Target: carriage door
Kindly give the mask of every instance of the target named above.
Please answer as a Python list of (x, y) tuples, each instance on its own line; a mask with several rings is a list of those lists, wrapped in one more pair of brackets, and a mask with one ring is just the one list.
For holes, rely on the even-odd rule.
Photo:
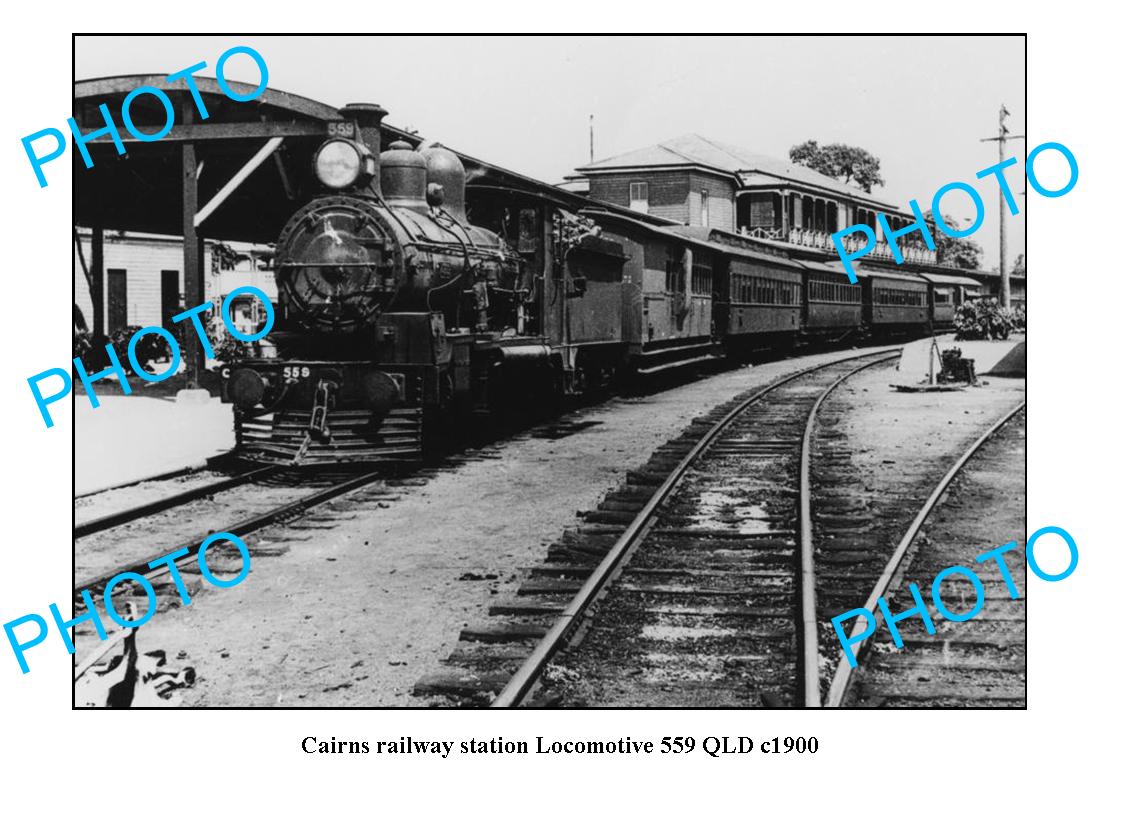
[(728, 332), (730, 308), (730, 262), (728, 258), (719, 256), (714, 259), (712, 286), (712, 333), (715, 338), (723, 338), (727, 336)]
[(692, 251), (683, 247), (671, 247), (669, 251), (667, 281), (666, 285), (669, 297), (670, 326), (672, 333), (676, 330), (680, 332), (684, 329), (685, 320), (690, 311), (689, 277), (692, 270)]

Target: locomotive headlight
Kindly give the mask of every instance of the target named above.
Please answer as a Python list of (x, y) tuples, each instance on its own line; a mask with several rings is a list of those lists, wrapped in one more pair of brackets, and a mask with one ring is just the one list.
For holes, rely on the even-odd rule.
[(338, 190), (351, 186), (362, 177), (368, 178), (374, 175), (375, 165), (374, 157), (366, 147), (349, 139), (335, 138), (322, 143), (314, 158), (314, 170), (319, 181), (327, 187)]

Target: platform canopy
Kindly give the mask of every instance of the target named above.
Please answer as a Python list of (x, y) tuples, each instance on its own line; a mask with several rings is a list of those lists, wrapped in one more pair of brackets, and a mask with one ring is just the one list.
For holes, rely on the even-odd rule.
[[(210, 116), (202, 121), (183, 81), (168, 86), (163, 75), (130, 75), (78, 81), (74, 88), (75, 118), (84, 134), (105, 126), (98, 106), (107, 104), (128, 152), (120, 156), (108, 134), (87, 144), (95, 165), (87, 170), (79, 151), (73, 150), (76, 225), (175, 235), (184, 235), (184, 145), (192, 146), (197, 184), (195, 227), (200, 237), (263, 243), (275, 241), (288, 217), (318, 190), (311, 171), (313, 153), (343, 116), (332, 106), (269, 87), (251, 102), (235, 102), (224, 95), (214, 78), (196, 77), (196, 84)], [(172, 131), (157, 142), (140, 142), (125, 129), (119, 113), (126, 94), (142, 85), (166, 91), (177, 113)], [(576, 208), (583, 204), (585, 198), (460, 153), (474, 186), (518, 190)], [(129, 110), (136, 127), (147, 134), (158, 131), (167, 120), (163, 104), (151, 93), (135, 97)], [(417, 147), (424, 137), (383, 123), (382, 147), (399, 138)], [(251, 96), (255, 86), (229, 81), (234, 93)], [(222, 191), (236, 179), (237, 183), (224, 196)]]
[[(343, 121), (337, 109), (296, 95), (268, 88), (253, 102), (235, 102), (224, 96), (215, 79), (199, 77), (195, 80), (210, 117), (201, 121), (189, 92), (182, 82), (169, 86), (162, 75), (130, 75), (89, 80), (75, 83), (75, 119), (84, 133), (104, 127), (99, 105), (106, 104), (118, 127), (127, 152), (119, 156), (109, 135), (87, 144), (95, 165), (87, 170), (78, 150), (73, 150), (76, 225), (182, 236), (184, 223), (184, 145), (191, 146), (197, 184), (195, 223), (199, 234), (220, 239), (259, 242), (273, 242), (308, 182), (312, 153), (327, 135), (328, 123)], [(137, 140), (123, 126), (120, 113), (124, 96), (141, 85), (166, 90), (176, 111), (175, 127), (156, 143)], [(143, 94), (134, 99), (129, 112), (138, 129), (150, 133), (158, 131), (167, 119), (162, 103), (152, 94)], [(220, 202), (214, 199), (259, 152), (268, 152)], [(250, 95), (256, 88), (242, 83), (228, 83), (237, 94)]]
[[(96, 132), (107, 124), (99, 108), (104, 104), (112, 117), (127, 151), (120, 156), (109, 133), (86, 142), (94, 166), (87, 168), (77, 146), (71, 151), (74, 180), (74, 225), (92, 229), (92, 251), (87, 263), (79, 247), (78, 256), (92, 291), (94, 336), (104, 335), (104, 303), (103, 236), (105, 229), (183, 236), (184, 301), (191, 306), (203, 302), (202, 238), (269, 244), (275, 242), (289, 216), (321, 190), (312, 174), (312, 160), (317, 147), (332, 134), (350, 132), (339, 108), (269, 87), (250, 102), (230, 100), (214, 78), (193, 78), (208, 115), (204, 121), (188, 87), (182, 80), (169, 86), (164, 75), (128, 75), (79, 81), (74, 85), (74, 117), (82, 134)], [(586, 204), (586, 198), (455, 151), (455, 147), (444, 145), (459, 155), (469, 175), (468, 193), (517, 192), (537, 201), (547, 201), (576, 211)], [(126, 95), (143, 86), (162, 89), (171, 100), (175, 113), (173, 129), (157, 141), (138, 140), (125, 126), (120, 112)], [(134, 97), (129, 113), (135, 128), (146, 134), (158, 133), (167, 123), (167, 111), (158, 96), (147, 92)], [(381, 147), (400, 139), (417, 148), (425, 137), (381, 123)], [(203, 363), (195, 346), (188, 343), (186, 357), (191, 379), (196, 382)], [(235, 96), (251, 97), (258, 88), (234, 81), (227, 83)]]

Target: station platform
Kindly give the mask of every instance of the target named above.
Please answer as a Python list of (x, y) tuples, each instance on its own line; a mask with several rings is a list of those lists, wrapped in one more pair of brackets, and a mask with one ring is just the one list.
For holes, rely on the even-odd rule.
[[(1009, 358), (1012, 352), (1021, 344), (1025, 343), (1025, 334), (1012, 335), (1008, 340), (994, 341), (956, 341), (951, 333), (936, 338), (938, 348), (942, 353), (951, 349), (960, 349), (964, 358), (975, 360), (975, 371), (977, 376), (984, 377), (995, 371), (995, 376), (1015, 376), (1017, 372), (1012, 370), (996, 371), (996, 369), (1011, 368)], [(931, 339), (924, 338), (906, 344), (899, 370), (906, 370), (919, 382), (928, 371), (928, 357)], [(1016, 364), (1012, 368), (1024, 370), (1024, 349), (1020, 356), (1020, 364)]]
[(1012, 335), (1008, 340), (994, 341), (955, 341), (949, 336), (948, 340), (940, 340), (940, 347), (944, 350), (955, 347), (961, 349), (964, 357), (974, 359), (976, 373), (981, 376), (987, 375), (1017, 346), (1026, 340), (1025, 334)]
[(74, 400), (75, 432), (74, 436), (75, 482), (76, 496), (195, 466), (202, 466), (206, 459), (230, 450), (234, 444), (232, 407), (216, 398), (208, 398), (196, 404), (140, 395), (99, 397), (100, 407), (94, 410), (85, 396), (79, 395)]

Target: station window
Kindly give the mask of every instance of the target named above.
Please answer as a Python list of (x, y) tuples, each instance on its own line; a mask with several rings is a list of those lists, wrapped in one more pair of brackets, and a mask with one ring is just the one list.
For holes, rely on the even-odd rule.
[(633, 182), (629, 184), (629, 205), (630, 209), (643, 213), (648, 213), (648, 186), (647, 182)]
[(700, 225), (704, 227), (709, 227), (709, 195), (708, 190), (703, 189), (700, 193)]

